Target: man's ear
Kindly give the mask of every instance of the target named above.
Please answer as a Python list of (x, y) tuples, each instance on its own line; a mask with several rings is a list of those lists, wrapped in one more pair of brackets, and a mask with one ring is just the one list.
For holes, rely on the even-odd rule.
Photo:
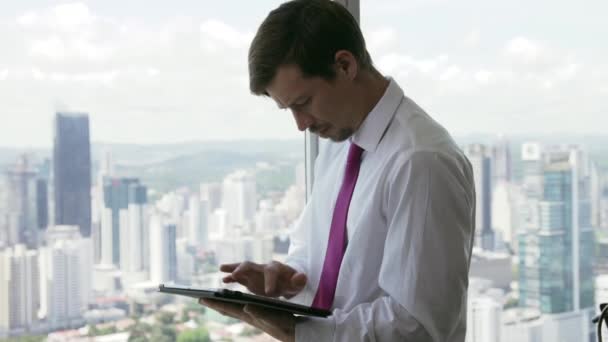
[(335, 55), (335, 65), (336, 73), (340, 73), (350, 80), (354, 80), (358, 73), (358, 64), (356, 59), (350, 51), (346, 50), (338, 50)]

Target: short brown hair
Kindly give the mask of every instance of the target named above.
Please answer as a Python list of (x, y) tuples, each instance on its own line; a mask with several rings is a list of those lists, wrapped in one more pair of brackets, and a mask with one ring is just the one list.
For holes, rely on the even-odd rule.
[(341, 4), (328, 0), (294, 0), (282, 4), (270, 13), (260, 26), (251, 44), (248, 54), (250, 87), (251, 92), (257, 95), (267, 95), (266, 89), (274, 77), (279, 66), (289, 64), (294, 64), (298, 66), (305, 77), (317, 76), (330, 80), (336, 76), (333, 67), (335, 53), (340, 50), (348, 50), (353, 54), (362, 69), (373, 69), (371, 58), (367, 52), (364, 39), (358, 24), (354, 17)]

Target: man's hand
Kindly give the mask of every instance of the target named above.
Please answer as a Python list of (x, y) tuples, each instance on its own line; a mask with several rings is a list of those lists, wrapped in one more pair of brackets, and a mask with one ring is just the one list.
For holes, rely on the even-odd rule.
[(246, 261), (241, 263), (227, 264), (221, 265), (220, 271), (232, 273), (222, 279), (224, 283), (232, 283), (236, 282), (244, 286), (254, 294), (272, 297), (277, 297), (282, 296), (289, 299), (293, 297), (303, 290), (307, 282), (307, 278), (305, 274), (299, 273), (291, 267), (279, 262), (273, 261), (267, 264), (258, 264)]
[(285, 342), (295, 342), (295, 328), (298, 318), (291, 314), (285, 312), (268, 309), (252, 305), (235, 304), (206, 299), (200, 299), (199, 303), (217, 311), (224, 315), (238, 319), (247, 323), (267, 333), (278, 340)]

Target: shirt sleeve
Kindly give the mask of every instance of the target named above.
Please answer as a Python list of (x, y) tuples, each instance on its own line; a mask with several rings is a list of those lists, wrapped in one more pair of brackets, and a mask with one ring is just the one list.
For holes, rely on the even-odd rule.
[(296, 325), (296, 342), (303, 341), (391, 341), (418, 342), (432, 342), (431, 338), (421, 324), (398, 303), (390, 297), (386, 296), (377, 299), (370, 303), (361, 303), (348, 312), (336, 309), (330, 318), (307, 318)]
[(388, 230), (378, 284), (388, 295), (372, 302), (357, 305), (349, 312), (335, 310), (333, 315), (326, 319), (310, 319), (296, 325), (296, 341), (431, 341), (435, 342), (454, 341), (464, 341), (464, 318), (466, 314), (466, 296), (468, 284), (468, 273), (474, 230), (474, 188), (470, 166), (465, 158), (458, 160), (454, 157), (431, 151), (418, 151), (397, 156), (385, 183), (383, 206), (388, 224)]

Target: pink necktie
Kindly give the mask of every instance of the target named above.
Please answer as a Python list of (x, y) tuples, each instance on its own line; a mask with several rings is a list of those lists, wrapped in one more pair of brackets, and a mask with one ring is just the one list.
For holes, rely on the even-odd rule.
[(312, 306), (318, 308), (329, 310), (333, 303), (339, 272), (341, 264), (347, 243), (346, 225), (349, 206), (358, 176), (363, 149), (355, 144), (351, 143), (348, 155), (343, 182), (339, 192), (334, 210), (330, 231), (327, 250), (319, 285)]

